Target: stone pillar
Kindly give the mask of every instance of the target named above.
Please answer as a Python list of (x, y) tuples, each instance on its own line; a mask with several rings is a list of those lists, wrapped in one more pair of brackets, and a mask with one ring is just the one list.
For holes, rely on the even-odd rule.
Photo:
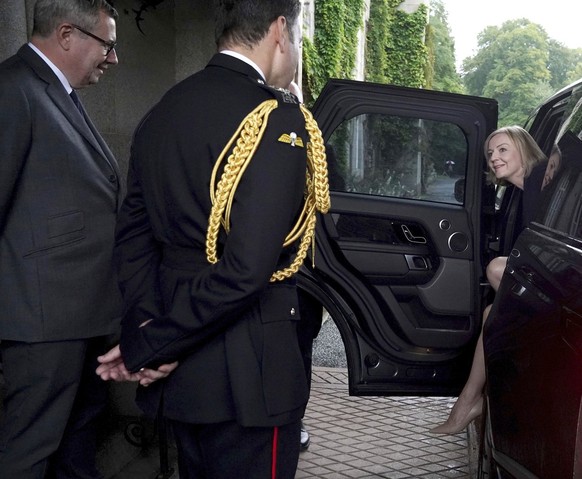
[(0, 62), (14, 54), (22, 44), (26, 42), (28, 38), (28, 33), (32, 26), (26, 19), (32, 17), (27, 15), (27, 3), (31, 3), (24, 0), (2, 0), (0, 3), (0, 31), (2, 34), (0, 37)]
[(364, 2), (362, 26), (359, 30), (358, 35), (358, 42), (355, 66), (353, 74), (353, 79), (360, 81), (365, 81), (365, 59), (366, 39), (367, 33), (366, 28), (369, 20), (370, 12), (370, 0), (365, 0)]
[[(303, 0), (301, 10), (299, 21), (302, 22), (302, 36), (312, 41), (314, 37), (314, 14), (314, 6), (315, 0)], [(295, 79), (297, 84), (302, 87), (303, 69), (303, 63), (302, 65), (303, 56), (301, 52)]]

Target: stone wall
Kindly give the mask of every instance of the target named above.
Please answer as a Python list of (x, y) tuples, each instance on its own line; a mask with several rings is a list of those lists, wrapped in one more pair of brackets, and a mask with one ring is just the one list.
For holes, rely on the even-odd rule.
[[(132, 134), (143, 115), (149, 110), (168, 88), (180, 80), (202, 68), (215, 50), (213, 25), (211, 8), (207, 0), (167, 0), (156, 7), (142, 13), (143, 20), (138, 23), (143, 33), (138, 29), (135, 10), (140, 8), (138, 0), (115, 0), (114, 4), (120, 15), (117, 24), (117, 32), (119, 65), (109, 70), (98, 84), (80, 92), (87, 110), (122, 165), (122, 170), (126, 171)], [(0, 62), (16, 52), (20, 46), (26, 42), (32, 28), (32, 11), (35, 0), (1, 0), (0, 5)]]

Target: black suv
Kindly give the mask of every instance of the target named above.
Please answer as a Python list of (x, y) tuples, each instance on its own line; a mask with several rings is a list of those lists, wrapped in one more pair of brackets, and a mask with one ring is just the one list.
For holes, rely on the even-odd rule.
[(553, 181), (544, 190), (543, 208), (514, 245), (511, 225), (522, 191), (510, 188), (496, 190), (485, 182), (484, 140), (497, 124), (497, 103), (492, 99), (342, 80), (330, 80), (313, 108), (328, 147), (332, 204), (331, 212), (319, 219), (314, 267), (305, 266), (299, 274), (300, 287), (326, 309), (341, 333), (348, 361), (350, 395), (458, 395), (467, 377), (481, 325), (481, 311), (493, 298), (483, 270), (491, 258), (504, 254), (510, 258), (484, 338), (488, 379), (481, 477), (557, 478), (582, 477), (582, 432), (582, 357), (582, 100), (582, 80), (558, 92), (537, 109), (525, 126), (548, 156), (557, 143), (563, 156)]

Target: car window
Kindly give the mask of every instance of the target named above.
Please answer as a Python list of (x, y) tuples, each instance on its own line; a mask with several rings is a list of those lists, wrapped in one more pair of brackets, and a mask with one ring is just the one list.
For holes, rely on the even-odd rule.
[(461, 129), (454, 124), (431, 120), (374, 113), (359, 115), (344, 122), (335, 130), (328, 142), (330, 189), (337, 191), (456, 204), (463, 203), (464, 180), (467, 160), (467, 141)]
[(569, 131), (575, 136), (579, 137), (582, 132), (582, 86), (581, 86), (574, 89), (568, 100), (568, 102), (561, 127), (556, 140), (559, 141), (561, 137)]
[(552, 151), (547, 171), (545, 177), (552, 176), (543, 183), (548, 185), (547, 192), (548, 199), (547, 206), (543, 216), (544, 225), (582, 240), (582, 98), (574, 95), (571, 100), (574, 105), (570, 114), (566, 119), (560, 132), (558, 142)]
[(571, 169), (563, 173), (559, 178), (544, 221), (545, 225), (553, 229), (558, 230), (570, 236), (582, 238), (581, 220), (580, 213), (582, 209), (582, 176), (580, 171), (575, 171)]

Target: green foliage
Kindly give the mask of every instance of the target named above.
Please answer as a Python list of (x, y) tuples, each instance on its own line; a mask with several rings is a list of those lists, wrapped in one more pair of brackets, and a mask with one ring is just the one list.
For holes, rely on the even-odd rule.
[[(454, 159), (461, 172), (464, 165), (466, 142), (459, 129), (451, 130), (449, 125), (413, 118), (368, 115), (364, 118), (355, 118), (338, 126), (328, 143), (333, 145), (335, 160), (329, 164), (343, 173), (330, 170), (330, 178), (342, 177), (343, 187), (350, 191), (406, 197), (422, 197), (427, 187), (445, 167), (446, 160)], [(420, 5), (416, 12), (410, 14), (398, 9), (403, 0), (370, 0), (369, 20), (366, 26), (365, 80), (420, 88), (435, 87), (447, 91), (460, 92), (463, 88), (455, 68), (454, 47), (441, 0), (435, 0), (436, 10), (432, 13), (429, 26), (427, 5)], [(315, 100), (329, 78), (352, 78), (358, 39), (364, 5), (362, 0), (316, 0), (315, 4), (315, 32), (313, 41), (304, 38), (303, 57), (303, 92), (308, 104)], [(359, 154), (362, 162), (352, 163)]]
[(478, 52), (465, 60), (462, 67), (466, 91), (470, 94), (495, 98), (499, 103), (499, 125), (519, 124), (523, 125), (533, 109), (555, 90), (569, 84), (574, 78), (582, 59), (579, 50), (570, 50), (549, 38), (543, 27), (526, 19), (505, 21), (501, 27), (489, 26), (478, 35)]
[[(453, 160), (460, 172), (464, 171), (466, 152), (466, 140), (462, 131), (454, 124), (408, 117), (377, 114), (367, 114), (349, 119), (331, 136), (330, 141), (336, 153), (338, 171), (334, 171), (331, 176), (344, 178), (341, 186), (332, 181), (332, 187), (342, 190), (374, 195), (428, 199), (432, 196), (428, 192), (430, 186), (446, 168), (446, 160)], [(360, 132), (360, 151), (347, 141), (351, 130)], [(353, 161), (358, 157), (365, 161)]]
[(379, 83), (392, 83), (391, 72), (389, 65), (388, 51), (391, 47), (391, 34), (389, 26), (392, 21), (392, 16), (395, 6), (391, 4), (390, 0), (372, 0), (370, 4), (370, 13), (367, 28), (365, 66), (365, 77), (367, 81)]
[(365, 80), (369, 81), (413, 87), (426, 87), (425, 70), (428, 63), (428, 50), (425, 44), (425, 31), (427, 23), (427, 9), (426, 5), (420, 5), (416, 12), (409, 14), (397, 9), (402, 0), (372, 0), (370, 4), (370, 18), (367, 28)]
[(436, 56), (435, 35), (434, 30), (432, 25), (428, 24), (426, 27), (426, 37), (425, 44), (427, 51), (427, 61), (424, 68), (425, 86), (428, 89), (433, 89), (434, 82), (435, 76), (435, 60)]
[(557, 90), (573, 82), (582, 76), (582, 49), (572, 49), (564, 47), (560, 42), (550, 39), (548, 43), (548, 69), (551, 75), (550, 84), (553, 90)]
[(346, 75), (342, 78), (349, 78), (353, 76), (353, 72), (355, 67), (358, 43), (358, 34), (363, 25), (364, 0), (344, 0), (346, 8), (344, 20), (344, 37), (341, 44), (342, 50), (340, 56), (340, 71)]
[(577, 49), (575, 50), (577, 58), (574, 69), (571, 70), (566, 79), (565, 85), (569, 84), (582, 77), (582, 49)]
[(391, 38), (391, 44), (388, 48), (388, 68), (392, 73), (392, 83), (403, 86), (421, 88), (425, 86), (424, 69), (428, 59), (428, 53), (424, 42), (425, 30), (427, 22), (427, 8), (424, 4), (419, 6), (416, 12), (409, 14), (399, 10), (395, 11), (393, 19), (389, 26), (389, 30)]
[[(409, 14), (397, 9), (403, 0), (371, 0), (369, 20), (366, 30), (365, 80), (379, 83), (388, 83), (413, 87), (426, 87), (426, 75), (431, 75), (432, 64), (428, 61), (429, 51), (425, 43), (425, 31), (427, 24), (427, 6), (421, 5), (416, 12)], [(315, 9), (315, 30), (313, 42), (305, 38), (303, 52), (303, 91), (306, 104), (311, 104), (317, 97), (329, 78), (353, 78), (358, 44), (358, 33), (362, 25), (364, 6), (364, 0), (318, 0), (314, 3)]]
[(303, 49), (303, 90), (305, 102), (309, 104), (314, 101), (329, 78), (352, 78), (355, 66), (358, 41), (358, 32), (362, 24), (364, 0), (317, 0), (315, 4), (315, 31), (313, 43), (305, 38)]
[(459, 93), (463, 93), (464, 89), (460, 75), (456, 72), (455, 57), (455, 46), (447, 19), (447, 15), (443, 4), (441, 0), (432, 0), (431, 5), (430, 16), (427, 31), (426, 45), (428, 50), (428, 58), (427, 67), (425, 68), (426, 88), (435, 90)]

